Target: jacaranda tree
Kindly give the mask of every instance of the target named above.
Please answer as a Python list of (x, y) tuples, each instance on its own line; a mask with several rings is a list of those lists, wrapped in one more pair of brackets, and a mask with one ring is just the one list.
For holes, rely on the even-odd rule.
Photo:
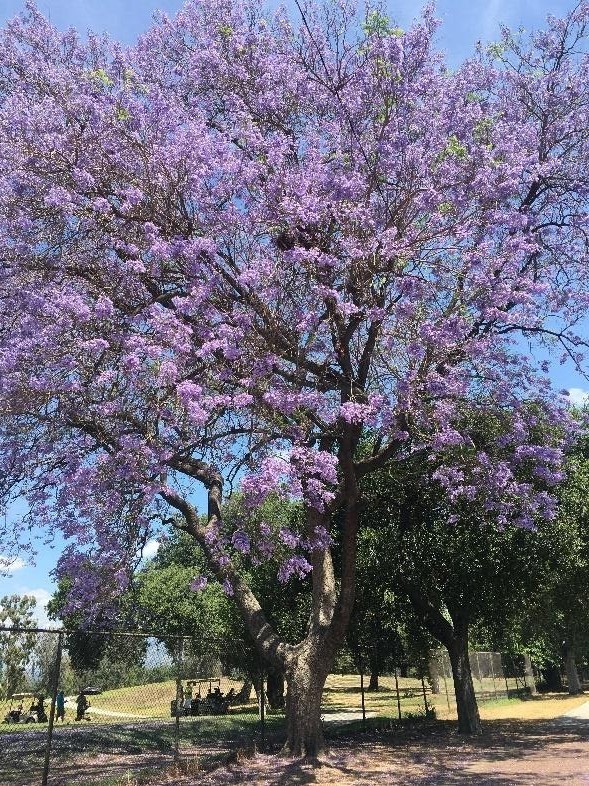
[[(337, 1), (301, 6), (298, 21), (264, 11), (256, 2), (192, 1), (173, 20), (162, 16), (132, 50), (99, 38), (57, 32), (33, 6), (7, 25), (0, 39), (0, 458), (2, 499), (25, 499), (29, 509), (4, 538), (4, 552), (33, 523), (70, 538), (58, 571), (71, 579), (70, 609), (102, 607), (125, 587), (140, 544), (178, 514), (244, 616), (262, 654), (285, 673), (288, 687), (286, 751), (313, 754), (321, 748), (320, 700), (325, 679), (346, 629), (354, 594), (360, 478), (413, 452), (451, 452), (455, 460), (436, 467), (436, 478), (452, 497), (483, 499), (498, 521), (515, 520), (524, 526), (553, 513), (552, 497), (517, 478), (520, 466), (531, 467), (550, 484), (560, 479), (561, 445), (536, 445), (530, 431), (539, 416), (521, 403), (533, 397), (547, 422), (566, 420), (566, 410), (528, 344), (547, 345), (580, 364), (583, 341), (575, 327), (587, 304), (588, 64), (584, 49), (589, 3), (583, 2), (564, 20), (551, 20), (547, 31), (523, 41), (510, 36), (453, 71), (432, 46), (437, 24), (429, 7), (408, 32), (395, 27), (377, 6), (362, 12)], [(304, 640), (289, 645), (276, 634), (232, 557), (279, 560), (278, 581), (313, 571), (313, 606)], [(231, 530), (223, 523), (223, 499), (237, 483), (252, 509), (276, 492), (301, 502), (305, 525), (290, 530), (244, 520)], [(461, 429), (457, 415), (466, 400), (471, 408), (503, 410), (508, 423), (501, 460), (478, 448)], [(334, 580), (330, 530), (336, 509), (343, 519), (339, 581)], [(196, 488), (208, 492), (206, 517), (198, 516)]]

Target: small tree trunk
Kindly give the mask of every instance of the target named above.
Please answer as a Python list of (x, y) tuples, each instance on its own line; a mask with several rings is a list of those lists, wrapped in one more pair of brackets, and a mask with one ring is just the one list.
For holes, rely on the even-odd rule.
[(380, 661), (379, 654), (375, 647), (370, 653), (369, 657), (370, 675), (368, 690), (371, 691), (378, 691), (379, 689)]
[(430, 683), (433, 695), (441, 693), (439, 666), (438, 656), (436, 652), (432, 651), (428, 662), (429, 678)]
[(567, 677), (568, 689), (569, 694), (574, 695), (582, 693), (583, 691), (576, 664), (576, 654), (574, 646), (567, 644), (565, 654), (565, 665)]
[(558, 692), (562, 690), (562, 684), (560, 670), (556, 664), (548, 663), (541, 672), (547, 691)]
[(537, 695), (537, 691), (533, 668), (532, 663), (530, 657), (526, 652), (523, 656), (524, 660), (524, 671), (526, 683), (526, 686), (530, 688), (530, 694), (533, 696)]
[(481, 723), (474, 688), (468, 653), (468, 640), (466, 635), (455, 635), (449, 645), (448, 650), (452, 669), (457, 707), (459, 732), (472, 735), (481, 733)]
[(303, 756), (314, 760), (325, 746), (321, 716), (321, 703), (324, 685), (333, 660), (328, 651), (322, 651), (315, 641), (311, 647), (308, 639), (305, 644), (287, 664), (286, 671), (287, 692), (286, 697), (286, 741), (282, 750), (284, 754), (295, 757)]

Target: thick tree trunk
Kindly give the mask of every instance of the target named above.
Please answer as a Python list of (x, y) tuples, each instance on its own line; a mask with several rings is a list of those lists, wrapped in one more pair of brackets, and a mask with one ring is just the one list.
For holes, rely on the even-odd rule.
[(567, 645), (565, 649), (565, 665), (567, 677), (568, 689), (569, 694), (574, 695), (583, 693), (582, 685), (579, 676), (576, 663), (576, 653), (574, 645)]
[(455, 635), (448, 646), (448, 650), (452, 669), (457, 707), (459, 732), (466, 734), (481, 734), (481, 724), (472, 677), (468, 652), (468, 640), (466, 635)]
[[(316, 757), (325, 747), (321, 719), (321, 699), (326, 678), (333, 665), (336, 653), (344, 638), (354, 602), (356, 560), (359, 513), (359, 494), (354, 457), (360, 434), (355, 423), (345, 427), (338, 454), (345, 492), (340, 499), (345, 509), (341, 540), (341, 578), (336, 582), (330, 549), (313, 549), (311, 553), (312, 575), (312, 602), (306, 638), (295, 646), (281, 640), (266, 618), (258, 600), (240, 573), (230, 562), (222, 566), (208, 539), (209, 533), (221, 519), (223, 477), (217, 469), (200, 462), (186, 465), (208, 488), (208, 523), (203, 525), (194, 506), (174, 490), (168, 489), (161, 494), (167, 503), (181, 512), (186, 522), (186, 529), (200, 544), (219, 582), (229, 582), (233, 596), (261, 656), (283, 672), (287, 683), (286, 710), (287, 739), (282, 752), (292, 756)], [(309, 537), (314, 538), (318, 527), (330, 531), (331, 514), (309, 507), (307, 511), (307, 528)], [(326, 450), (331, 444), (331, 437), (326, 444)]]
[(297, 757), (302, 756), (315, 759), (325, 746), (321, 716), (321, 704), (324, 684), (333, 662), (329, 647), (324, 649), (313, 642), (310, 647), (308, 639), (304, 647), (298, 647), (296, 655), (289, 659), (286, 670), (287, 691), (286, 698), (286, 739), (282, 752), (287, 755)]
[(545, 690), (553, 692), (558, 692), (562, 690), (562, 681), (559, 667), (555, 664), (549, 662), (541, 671), (542, 676), (545, 686)]
[(379, 670), (371, 670), (369, 683), (368, 690), (371, 691), (379, 691)]

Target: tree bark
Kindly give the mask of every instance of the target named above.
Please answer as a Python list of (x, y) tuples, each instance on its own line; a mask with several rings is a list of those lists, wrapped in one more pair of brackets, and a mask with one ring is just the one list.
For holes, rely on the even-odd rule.
[(576, 663), (576, 651), (574, 645), (568, 643), (565, 647), (565, 665), (567, 677), (568, 691), (570, 695), (575, 695), (583, 693), (582, 685), (579, 676)]
[(428, 663), (429, 676), (432, 692), (435, 695), (441, 693), (440, 678), (439, 659), (436, 651), (430, 652), (430, 657)]
[(466, 734), (481, 734), (481, 722), (473, 683), (468, 651), (468, 639), (466, 634), (455, 634), (447, 646), (451, 663), (457, 707), (459, 732)]
[(525, 676), (526, 686), (530, 688), (530, 695), (535, 696), (537, 695), (537, 691), (534, 673), (530, 656), (525, 652), (523, 656), (524, 660), (524, 672)]
[(307, 639), (303, 644), (296, 647), (296, 652), (287, 659), (286, 676), (287, 687), (286, 702), (286, 740), (282, 750), (284, 755), (314, 759), (321, 753), (325, 746), (321, 714), (321, 702), (325, 681), (333, 663), (329, 647), (323, 649), (319, 638), (312, 640)]
[(369, 691), (379, 691), (379, 673), (378, 669), (375, 670), (371, 670), (369, 683), (368, 688)]

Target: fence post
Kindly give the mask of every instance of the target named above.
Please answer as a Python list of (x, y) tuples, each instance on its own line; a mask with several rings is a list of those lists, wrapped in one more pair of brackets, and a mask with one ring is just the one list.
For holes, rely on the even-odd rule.
[[(478, 673), (478, 680), (480, 684), (480, 689), (483, 696), (483, 701), (485, 692), (484, 688), (483, 675), (480, 663), (479, 652), (475, 651), (477, 669)], [(476, 690), (475, 693), (476, 695)]]
[(494, 659), (495, 653), (489, 653), (490, 657), (489, 659), (493, 688), (495, 699), (497, 699), (497, 692), (495, 680)]
[(401, 709), (399, 689), (397, 670), (397, 669), (396, 665), (394, 671), (395, 679), (396, 693), (397, 699), (398, 715), (399, 721), (402, 718)]
[(174, 760), (177, 765), (179, 761), (179, 749), (180, 727), (180, 712), (183, 711), (183, 704), (180, 700), (182, 689), (182, 675), (183, 659), (184, 639), (180, 635), (178, 643), (176, 681), (176, 694), (175, 717), (174, 746)]
[(265, 673), (263, 663), (260, 666), (260, 704), (259, 713), (261, 736), (261, 743), (262, 751), (263, 753), (266, 747), (265, 740)]
[(422, 689), (424, 701), (424, 706), (426, 717), (428, 716), (429, 710), (427, 698), (426, 691), (424, 676), (422, 676), (421, 679)]
[(360, 676), (361, 698), (362, 714), (363, 728), (363, 732), (366, 732), (366, 720), (365, 701), (364, 678), (364, 672), (363, 665), (364, 664), (360, 663)]
[(504, 679), (506, 687), (506, 697), (509, 698), (509, 687), (508, 680), (506, 672), (505, 663), (506, 665), (506, 658), (504, 658), (503, 654), (501, 654), (501, 658), (503, 674)]
[(41, 786), (47, 786), (49, 774), (54, 721), (55, 716), (56, 698), (59, 685), (63, 639), (63, 632), (60, 631), (58, 635), (57, 649), (53, 676), (50, 687), (51, 693), (51, 701), (48, 728), (43, 772)]

